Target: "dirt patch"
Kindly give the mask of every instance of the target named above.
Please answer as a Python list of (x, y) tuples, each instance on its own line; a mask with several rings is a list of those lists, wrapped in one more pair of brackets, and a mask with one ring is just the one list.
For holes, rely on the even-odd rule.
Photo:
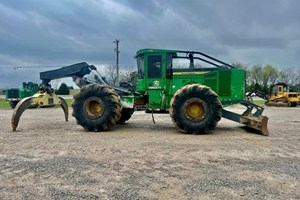
[[(71, 117), (68, 123), (64, 121), (63, 112), (60, 108), (27, 110), (23, 114), (16, 132), (12, 132), (10, 121), (12, 110), (0, 110), (1, 123), (0, 132), (0, 199), (300, 199), (300, 147), (299, 142), (300, 134), (300, 107), (295, 108), (266, 108), (265, 113), (269, 118), (269, 126), (270, 136), (266, 137), (249, 132), (237, 123), (222, 119), (214, 131), (206, 135), (186, 135), (179, 132), (173, 125), (168, 115), (154, 114), (156, 124), (153, 124), (151, 116), (140, 111), (136, 112), (126, 124), (117, 126), (111, 131), (97, 133), (93, 132), (85, 132), (82, 127), (76, 125), (75, 119)], [(240, 107), (232, 107), (232, 111), (242, 112)]]

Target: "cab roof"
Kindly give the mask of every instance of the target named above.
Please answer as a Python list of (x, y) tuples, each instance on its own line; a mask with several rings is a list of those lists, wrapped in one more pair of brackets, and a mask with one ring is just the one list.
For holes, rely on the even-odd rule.
[(179, 51), (180, 50), (173, 50), (161, 49), (145, 48), (143, 49), (141, 49), (137, 51), (136, 56), (150, 53), (175, 53)]

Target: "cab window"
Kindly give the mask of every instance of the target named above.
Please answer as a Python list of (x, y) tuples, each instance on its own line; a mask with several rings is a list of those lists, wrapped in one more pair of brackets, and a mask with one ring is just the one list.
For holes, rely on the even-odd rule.
[(144, 56), (138, 56), (137, 59), (137, 63), (138, 73), (139, 79), (143, 79), (144, 77)]
[(148, 78), (161, 78), (162, 68), (161, 70), (162, 66), (162, 56), (156, 55), (152, 55), (154, 56), (148, 56)]

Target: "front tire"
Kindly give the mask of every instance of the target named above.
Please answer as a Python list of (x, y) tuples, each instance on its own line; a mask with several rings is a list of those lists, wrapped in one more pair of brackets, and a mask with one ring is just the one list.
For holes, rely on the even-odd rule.
[(205, 134), (214, 129), (221, 118), (222, 108), (221, 103), (217, 94), (208, 87), (197, 84), (191, 84), (183, 87), (176, 92), (171, 100), (170, 107), (170, 115), (174, 124), (185, 133), (194, 134)]
[(120, 119), (117, 121), (117, 124), (123, 124), (130, 119), (132, 115), (134, 112), (134, 108), (123, 108), (122, 110)]
[(74, 96), (74, 100), (72, 104), (73, 111), (72, 115), (76, 118), (77, 124), (83, 126), (85, 130), (92, 131), (103, 131), (111, 129), (117, 122), (121, 116), (121, 103), (120, 98), (116, 92), (109, 87), (98, 84), (91, 84), (85, 86), (81, 88), (80, 92)]

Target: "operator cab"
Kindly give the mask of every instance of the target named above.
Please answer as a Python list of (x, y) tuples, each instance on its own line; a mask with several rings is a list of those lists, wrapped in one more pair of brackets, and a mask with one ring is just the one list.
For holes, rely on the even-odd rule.
[[(236, 67), (228, 64), (200, 52), (187, 51), (171, 50), (149, 49), (142, 49), (137, 52), (136, 56), (138, 71), (139, 79), (143, 79), (146, 74), (146, 78), (160, 78), (164, 76), (171, 77), (172, 72), (187, 71), (185, 72), (192, 71), (210, 71), (222, 69), (231, 69)], [(210, 65), (203, 65), (203, 63)], [(168, 73), (164, 73), (165, 70)]]

